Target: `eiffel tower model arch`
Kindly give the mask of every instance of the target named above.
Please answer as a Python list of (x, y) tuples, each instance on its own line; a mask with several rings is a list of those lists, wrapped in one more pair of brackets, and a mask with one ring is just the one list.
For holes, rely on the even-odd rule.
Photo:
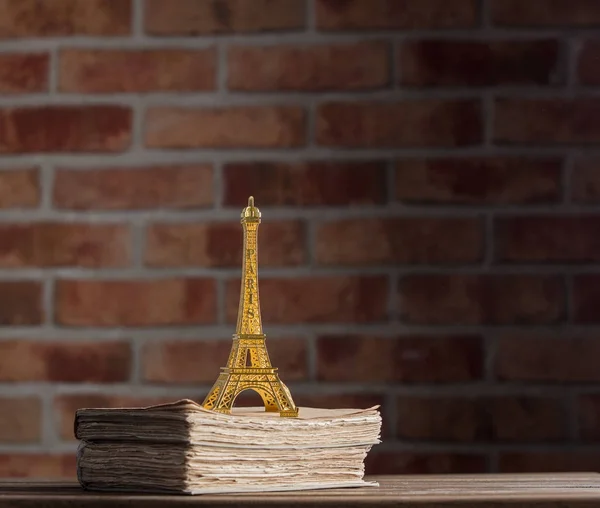
[(250, 197), (246, 208), (242, 211), (241, 220), (244, 241), (241, 291), (236, 332), (233, 336), (233, 343), (226, 367), (222, 367), (218, 378), (202, 404), (204, 408), (226, 414), (230, 414), (236, 398), (241, 392), (250, 389), (256, 391), (261, 397), (267, 412), (279, 412), (282, 417), (298, 417), (298, 410), (293, 401), (289, 390), (279, 377), (277, 370), (271, 364), (266, 345), (266, 336), (263, 332), (258, 287), (258, 262), (257, 241), (258, 227), (261, 221), (261, 213), (254, 205), (254, 198)]

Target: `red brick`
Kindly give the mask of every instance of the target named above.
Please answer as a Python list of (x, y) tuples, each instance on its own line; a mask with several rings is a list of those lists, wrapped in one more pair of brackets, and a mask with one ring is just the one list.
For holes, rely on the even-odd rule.
[(588, 274), (575, 276), (573, 283), (573, 318), (576, 322), (583, 323), (599, 323), (600, 321), (597, 304), (600, 297), (600, 274)]
[(400, 29), (409, 30), (447, 28), (463, 28), (474, 27), (477, 23), (478, 10), (475, 0), (316, 0), (316, 6), (317, 26), (324, 30), (359, 30)]
[(600, 158), (596, 157), (587, 157), (576, 160), (571, 177), (571, 186), (572, 190), (571, 199), (577, 202), (586, 203), (595, 203), (600, 202)]
[(320, 381), (331, 382), (386, 382), (423, 383), (459, 382), (481, 379), (483, 368), (483, 350), (481, 338), (476, 336), (415, 336), (393, 337), (349, 336), (334, 336), (319, 337), (317, 343), (317, 376)]
[(600, 260), (600, 217), (586, 215), (566, 216), (522, 216), (498, 218), (494, 224), (495, 234), (496, 257), (497, 261), (514, 262), (588, 262)]
[(41, 441), (41, 433), (42, 409), (40, 401), (37, 397), (28, 397), (16, 398), (0, 397), (0, 411), (2, 415), (2, 419), (0, 419), (0, 442), (5, 443), (35, 443)]
[(511, 442), (554, 441), (566, 437), (565, 410), (560, 400), (548, 398), (498, 396), (480, 397), (400, 397), (397, 401), (397, 437), (403, 440), (418, 440), (448, 442)]
[(184, 108), (171, 108), (163, 107), (151, 108), (146, 115), (145, 143), (148, 148), (282, 148), (299, 147), (305, 143), (305, 113), (301, 107), (293, 106), (232, 106), (230, 107)]
[(352, 219), (320, 223), (316, 230), (316, 259), (318, 263), (326, 265), (374, 265), (395, 263), (418, 264), (449, 263), (467, 263), (481, 260), (483, 253), (483, 224), (479, 220), (472, 218), (447, 218), (412, 217), (408, 218)]
[(254, 0), (250, 3), (245, 0), (226, 0), (218, 2), (211, 0), (180, 0), (166, 3), (162, 0), (146, 0), (145, 31), (151, 34), (166, 36), (226, 33), (249, 33), (297, 30), (305, 26), (305, 7), (304, 2), (296, 0)]
[(437, 452), (389, 451), (378, 451), (376, 447), (366, 457), (366, 473), (370, 475), (405, 474), (475, 474), (487, 472), (487, 460), (485, 456), (480, 454)]
[(10, 170), (0, 169), (0, 209), (25, 208), (34, 208), (38, 206), (40, 202), (40, 195), (39, 172), (37, 168), (15, 168)]
[(317, 45), (281, 45), (264, 47), (241, 45), (231, 47), (228, 52), (228, 87), (233, 90), (254, 91), (294, 90), (307, 91), (370, 89), (384, 87), (390, 83), (390, 45), (382, 42), (358, 42), (360, 43)]
[(16, 53), (12, 54), (0, 54), (0, 93), (24, 93), (43, 92), (48, 90), (48, 84), (49, 57), (47, 53)]
[(560, 337), (534, 336), (521, 335), (501, 337), (497, 345), (497, 354), (494, 368), (498, 379), (513, 381), (524, 381), (558, 383), (600, 381), (600, 373), (597, 367), (597, 359), (600, 354), (600, 340), (589, 338), (574, 337), (570, 338)]
[(0, 283), (0, 325), (34, 325), (41, 324), (44, 318), (44, 311), (42, 301), (42, 283), (35, 281), (4, 281)]
[(0, 0), (0, 38), (27, 37), (44, 37), (74, 35), (101, 36), (127, 35), (131, 31), (132, 11), (130, 0), (53, 0), (49, 2), (40, 2), (36, 0)]
[[(242, 263), (243, 235), (239, 221), (233, 222), (171, 223), (154, 224), (148, 227), (145, 260), (149, 266), (171, 267), (193, 266), (210, 267), (240, 267)], [(298, 265), (306, 262), (306, 249), (304, 244), (305, 232), (304, 224), (299, 221), (278, 221), (265, 223), (259, 230), (259, 266), (283, 266)]]
[(313, 162), (289, 163), (232, 163), (224, 166), (224, 204), (230, 206), (245, 206), (248, 195), (254, 195), (257, 205), (278, 206), (329, 206), (383, 204), (386, 198), (385, 162), (352, 162), (317, 161)]
[(120, 106), (98, 105), (79, 106), (73, 105), (62, 105), (58, 106), (42, 106), (0, 109), (0, 153), (59, 152), (117, 152), (124, 151), (130, 145), (132, 122), (131, 110)]
[(130, 255), (131, 240), (128, 227), (116, 224), (96, 224), (46, 222), (42, 223), (32, 223), (0, 224), (0, 267), (33, 267), (37, 266), (48, 267), (72, 266), (95, 267), (123, 267), (130, 263)]
[(561, 278), (552, 276), (507, 274), (497, 275), (451, 275), (418, 274), (408, 276), (401, 280), (399, 286), (399, 310), (404, 321), (413, 324), (455, 324), (468, 325), (485, 324), (506, 325), (529, 324), (550, 324), (561, 320), (565, 313), (565, 297)]
[(0, 477), (5, 478), (29, 478), (50, 480), (55, 479), (67, 479), (72, 481), (76, 481), (76, 454), (72, 453), (60, 455), (54, 454), (30, 453), (4, 453), (0, 455)]
[(181, 92), (214, 90), (216, 85), (216, 52), (214, 48), (192, 50), (178, 49), (121, 50), (109, 50), (68, 49), (60, 51), (59, 70), (59, 89), (63, 92), (103, 93), (134, 92), (151, 92), (166, 91)]
[(529, 0), (525, 2), (518, 0), (492, 0), (490, 8), (492, 22), (497, 25), (521, 27), (525, 26), (540, 27), (578, 26), (583, 27), (600, 25), (600, 6), (596, 0)]
[(216, 322), (216, 286), (214, 280), (199, 278), (173, 278), (171, 279), (136, 280), (61, 280), (57, 282), (56, 301), (56, 321), (62, 325), (79, 326), (145, 326), (207, 324)]
[[(379, 148), (436, 146), (443, 147), (454, 147), (478, 144), (482, 138), (482, 121), (481, 106), (479, 102), (471, 99), (461, 100), (418, 99), (393, 102), (333, 102), (321, 104), (317, 109), (316, 130), (316, 140), (319, 145), (336, 147)], [(460, 124), (460, 129), (455, 128)]]
[(90, 393), (86, 394), (77, 394), (57, 396), (54, 401), (54, 409), (55, 419), (58, 423), (59, 434), (62, 440), (75, 440), (74, 427), (74, 415), (77, 410), (83, 408), (100, 408), (145, 407), (157, 404), (172, 402), (176, 399), (172, 396), (166, 397), (150, 397), (94, 394), (96, 393)]
[(16, 339), (12, 340), (0, 341), (0, 381), (5, 382), (32, 382), (39, 381), (81, 383), (109, 383), (129, 381), (132, 358), (131, 346), (125, 342), (108, 342), (104, 341), (88, 342), (67, 342), (33, 341)]
[[(275, 324), (345, 322), (360, 323), (383, 321), (387, 316), (388, 279), (383, 276), (361, 276), (357, 277), (331, 276), (307, 277), (298, 279), (288, 278), (262, 278), (260, 282), (260, 292), (262, 311), (263, 323)], [(237, 319), (240, 291), (240, 280), (231, 280), (227, 282), (226, 307), (228, 322), (233, 324)]]
[[(142, 355), (144, 381), (155, 383), (180, 383), (184, 384), (203, 383), (209, 384), (215, 381), (219, 374), (219, 369), (227, 364), (228, 357), (232, 346), (232, 340), (187, 340), (154, 342), (145, 345)], [(272, 365), (279, 370), (279, 374), (284, 382), (303, 380), (307, 379), (307, 355), (306, 342), (302, 339), (293, 339), (267, 339), (267, 346)]]
[(502, 98), (495, 101), (494, 138), (495, 142), (507, 144), (538, 144), (542, 145), (571, 144), (584, 144), (600, 142), (600, 99), (592, 97), (586, 98), (581, 97), (576, 99), (558, 98), (536, 99)]
[(55, 172), (53, 195), (54, 207), (77, 210), (137, 210), (155, 208), (179, 209), (207, 207), (213, 204), (213, 171), (211, 165), (182, 165), (139, 167), (130, 167), (70, 169), (59, 169)]
[(499, 470), (503, 473), (539, 473), (543, 472), (548, 473), (583, 472), (597, 471), (600, 467), (600, 454), (594, 450), (584, 451), (564, 451), (537, 451), (506, 452), (500, 454), (499, 463)]
[(396, 198), (407, 203), (490, 204), (517, 204), (557, 202), (561, 196), (561, 160), (554, 158), (540, 159), (521, 157), (405, 159), (396, 162)]
[(466, 40), (453, 41), (436, 39), (433, 40), (407, 41), (401, 45), (398, 55), (398, 65), (400, 69), (400, 83), (404, 85), (423, 86), (474, 86), (552, 84), (563, 83), (565, 70), (559, 67), (560, 47), (557, 40), (484, 41)]
[(579, 397), (577, 403), (578, 412), (579, 430), (580, 436), (583, 440), (590, 441), (596, 441), (600, 440), (600, 394), (596, 393), (578, 395)]

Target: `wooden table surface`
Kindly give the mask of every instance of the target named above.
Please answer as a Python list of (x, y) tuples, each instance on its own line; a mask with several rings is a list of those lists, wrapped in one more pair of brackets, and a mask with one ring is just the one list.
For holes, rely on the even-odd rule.
[(388, 476), (370, 477), (380, 483), (380, 487), (371, 487), (278, 493), (190, 496), (121, 494), (88, 492), (84, 491), (75, 483), (0, 480), (0, 508), (70, 508), (74, 507), (95, 508), (115, 507), (142, 508), (190, 506), (255, 507), (281, 508), (290, 506), (362, 508), (382, 506), (390, 506), (423, 508), (454, 507), (484, 507), (541, 508), (600, 507), (600, 474), (592, 473), (572, 474), (538, 474), (506, 475)]

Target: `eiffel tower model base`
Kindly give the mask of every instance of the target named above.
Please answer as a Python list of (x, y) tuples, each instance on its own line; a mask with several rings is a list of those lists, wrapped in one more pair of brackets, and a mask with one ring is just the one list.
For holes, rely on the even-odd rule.
[(203, 403), (203, 407), (221, 413), (230, 414), (236, 398), (240, 393), (246, 390), (253, 390), (259, 394), (267, 412), (278, 412), (283, 417), (298, 417), (298, 410), (295, 406), (288, 388), (280, 379), (276, 369), (271, 365), (265, 343), (266, 335), (234, 335), (232, 348), (227, 367), (223, 367), (219, 376)]

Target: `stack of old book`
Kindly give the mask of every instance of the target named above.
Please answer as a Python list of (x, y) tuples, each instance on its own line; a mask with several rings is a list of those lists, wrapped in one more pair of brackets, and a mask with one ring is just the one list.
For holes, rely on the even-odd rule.
[(173, 403), (141, 408), (81, 409), (76, 412), (75, 435), (81, 441), (78, 451), (78, 478), (83, 487), (90, 490), (160, 492), (195, 494), (298, 490), (378, 485), (364, 480), (364, 459), (373, 445), (379, 443), (381, 418), (377, 407), (366, 409), (326, 409), (300, 408), (297, 418), (280, 417), (278, 413), (265, 412), (264, 408), (233, 408), (230, 415), (208, 410), (188, 399)]

